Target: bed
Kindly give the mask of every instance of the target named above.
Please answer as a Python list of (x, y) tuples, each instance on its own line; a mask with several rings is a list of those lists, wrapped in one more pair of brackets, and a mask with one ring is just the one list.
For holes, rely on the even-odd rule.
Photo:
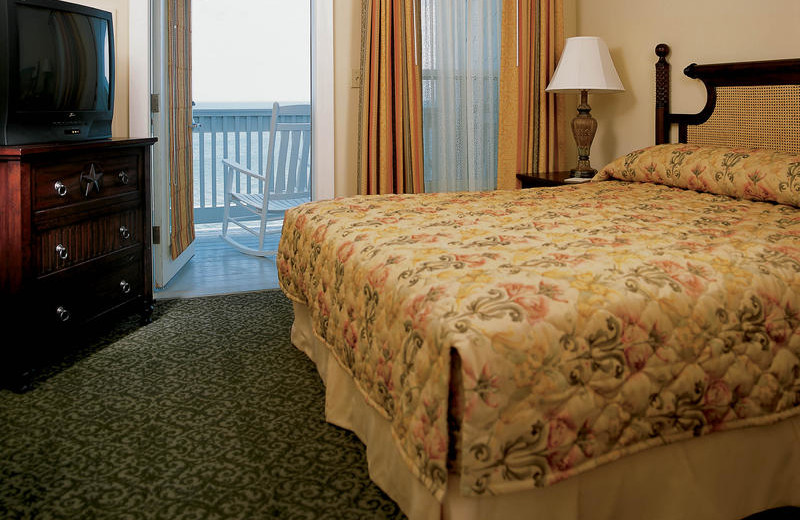
[[(292, 342), (315, 362), (326, 387), (326, 419), (356, 433), (366, 445), (371, 478), (413, 519), (467, 518), (626, 519), (692, 518), (732, 520), (775, 507), (800, 505), (800, 133), (796, 128), (800, 81), (800, 60), (690, 66), (685, 73), (704, 82), (708, 93), (707, 106), (697, 115), (670, 114), (668, 46), (656, 48), (656, 145), (627, 154), (603, 168), (590, 184), (511, 191), (351, 197), (305, 204), (286, 213), (277, 260), (281, 289), (295, 304)], [(741, 131), (737, 108), (759, 106), (745, 95), (762, 98), (770, 110), (775, 105), (776, 87), (782, 100), (772, 131), (760, 120), (756, 132)], [(678, 143), (668, 144), (671, 127), (677, 126)]]

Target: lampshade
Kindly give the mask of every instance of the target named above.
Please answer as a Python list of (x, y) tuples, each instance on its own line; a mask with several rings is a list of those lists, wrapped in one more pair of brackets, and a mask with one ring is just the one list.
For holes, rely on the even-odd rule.
[(625, 91), (616, 71), (607, 46), (601, 38), (588, 36), (568, 38), (560, 59), (553, 76), (545, 91), (552, 92), (578, 92), (585, 90), (596, 92), (610, 92)]

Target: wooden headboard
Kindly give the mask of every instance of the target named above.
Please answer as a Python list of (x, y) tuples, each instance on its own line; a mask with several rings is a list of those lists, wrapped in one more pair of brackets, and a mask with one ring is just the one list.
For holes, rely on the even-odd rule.
[(669, 111), (670, 85), (670, 65), (666, 59), (670, 47), (663, 43), (656, 46), (655, 53), (659, 58), (656, 64), (655, 144), (669, 143), (671, 126), (677, 125), (679, 143), (758, 147), (800, 153), (800, 59), (790, 59), (701, 65), (691, 64), (684, 69), (684, 75), (703, 82), (707, 92), (706, 104), (698, 114), (674, 114)]

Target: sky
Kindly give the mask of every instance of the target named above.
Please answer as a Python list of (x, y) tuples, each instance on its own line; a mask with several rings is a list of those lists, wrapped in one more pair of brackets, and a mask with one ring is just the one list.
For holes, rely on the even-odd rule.
[(269, 106), (274, 100), (284, 104), (295, 102), (308, 103), (310, 99), (310, 0), (192, 0), (192, 90), (196, 104), (230, 102), (263, 102)]

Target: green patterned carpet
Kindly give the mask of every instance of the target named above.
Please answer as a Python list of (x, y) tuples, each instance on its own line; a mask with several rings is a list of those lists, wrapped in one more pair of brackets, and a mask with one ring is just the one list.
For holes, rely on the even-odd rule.
[(368, 479), (363, 445), (354, 434), (324, 422), (324, 389), (313, 364), (289, 343), (292, 305), (278, 290), (237, 295), (157, 302), (153, 323), (140, 328), (132, 318), (104, 336), (90, 339), (92, 344), (68, 360), (44, 373), (29, 392), (0, 390), (0, 518), (67, 518), (71, 519), (138, 518), (193, 519), (326, 518), (335, 519), (404, 518), (398, 507)]

